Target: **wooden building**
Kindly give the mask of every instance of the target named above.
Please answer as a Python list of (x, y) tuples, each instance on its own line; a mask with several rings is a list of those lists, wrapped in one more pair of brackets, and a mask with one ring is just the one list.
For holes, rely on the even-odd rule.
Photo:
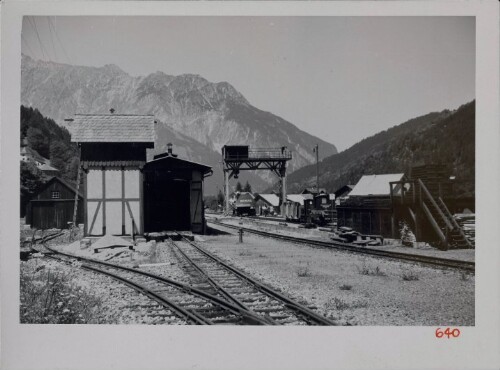
[[(59, 177), (54, 177), (43, 185), (27, 204), (26, 209), (26, 224), (31, 225), (31, 228), (44, 229), (56, 228), (61, 229), (68, 228), (69, 224), (73, 221), (73, 217), (76, 191), (75, 187)], [(78, 194), (78, 203), (76, 224), (83, 223), (83, 195), (80, 191)]]
[[(399, 173), (397, 174), (369, 175), (363, 176), (350, 192), (348, 197), (340, 201), (336, 208), (337, 210), (337, 223), (338, 227), (345, 226), (350, 227), (361, 233), (369, 235), (381, 235), (385, 237), (395, 237), (397, 232), (397, 227), (392, 208), (390, 183), (403, 180), (404, 174)], [(394, 188), (394, 194), (398, 193), (398, 189)]]
[(167, 152), (156, 156), (144, 166), (143, 172), (145, 176), (144, 183), (144, 232), (154, 232), (174, 230), (181, 231), (189, 230), (195, 233), (205, 233), (206, 229), (204, 213), (203, 190), (204, 178), (213, 174), (210, 166), (178, 158), (172, 151), (172, 147), (169, 143)]
[(83, 170), (84, 188), (84, 207), (85, 235), (93, 236), (112, 235), (128, 235), (143, 234), (144, 230), (143, 199), (143, 168), (146, 162), (146, 149), (154, 146), (155, 133), (154, 128), (154, 115), (134, 115), (112, 114), (100, 115), (76, 114), (69, 125), (72, 142), (78, 143), (81, 153), (81, 166)]
[(270, 193), (272, 194), (256, 194), (255, 200), (255, 207), (257, 215), (272, 215), (280, 213), (280, 199), (278, 195)]

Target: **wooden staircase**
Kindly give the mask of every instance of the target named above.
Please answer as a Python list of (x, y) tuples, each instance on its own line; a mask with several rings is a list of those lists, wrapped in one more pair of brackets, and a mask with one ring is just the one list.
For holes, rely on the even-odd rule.
[(440, 196), (437, 200), (433, 197), (425, 185), (422, 180), (418, 179), (416, 183), (420, 193), (419, 205), (421, 208), (428, 221), (432, 226), (440, 241), (444, 249), (465, 249), (474, 248), (474, 247), (467, 238), (463, 230), (459, 225)]
[[(417, 241), (425, 241), (440, 249), (465, 249), (474, 248), (474, 244), (467, 238), (462, 227), (457, 222), (443, 200), (441, 194), (449, 194), (448, 184), (435, 181), (430, 181), (432, 190), (431, 191), (421, 178), (412, 177), (413, 179), (405, 181), (392, 183), (391, 188), (391, 196), (393, 204), (399, 211), (400, 217), (408, 221), (410, 227), (417, 237)], [(398, 192), (399, 195), (394, 194)]]

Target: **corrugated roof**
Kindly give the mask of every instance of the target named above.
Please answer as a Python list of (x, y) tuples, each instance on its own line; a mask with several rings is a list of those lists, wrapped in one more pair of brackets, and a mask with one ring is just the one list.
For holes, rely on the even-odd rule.
[(381, 195), (390, 195), (390, 187), (389, 182), (396, 181), (400, 181), (404, 175), (402, 172), (397, 174), (368, 175), (361, 176), (362, 177), (349, 194), (349, 196), (358, 196)]
[(259, 198), (260, 197), (272, 206), (274, 207), (278, 207), (280, 199), (279, 198), (276, 194), (258, 194)]
[(103, 115), (77, 114), (68, 126), (71, 136), (71, 142), (136, 142), (153, 143), (155, 138), (154, 125), (154, 115), (131, 115), (111, 114)]

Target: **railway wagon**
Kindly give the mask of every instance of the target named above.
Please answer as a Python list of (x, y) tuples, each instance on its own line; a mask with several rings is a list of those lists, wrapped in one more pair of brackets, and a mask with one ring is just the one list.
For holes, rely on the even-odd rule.
[(236, 194), (236, 199), (235, 199), (233, 211), (235, 215), (240, 216), (256, 216), (256, 201), (255, 197), (252, 193), (248, 192), (242, 192)]

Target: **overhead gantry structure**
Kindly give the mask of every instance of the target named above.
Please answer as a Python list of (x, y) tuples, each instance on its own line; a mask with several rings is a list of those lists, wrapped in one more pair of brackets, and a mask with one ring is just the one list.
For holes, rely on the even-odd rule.
[(229, 214), (230, 210), (229, 203), (229, 180), (233, 177), (238, 178), (239, 172), (243, 170), (269, 170), (273, 172), (279, 177), (281, 182), (282, 204), (286, 202), (286, 173), (287, 161), (292, 160), (292, 153), (284, 146), (280, 148), (268, 148), (250, 149), (249, 146), (237, 145), (227, 145), (222, 148), (225, 195), (225, 213)]

